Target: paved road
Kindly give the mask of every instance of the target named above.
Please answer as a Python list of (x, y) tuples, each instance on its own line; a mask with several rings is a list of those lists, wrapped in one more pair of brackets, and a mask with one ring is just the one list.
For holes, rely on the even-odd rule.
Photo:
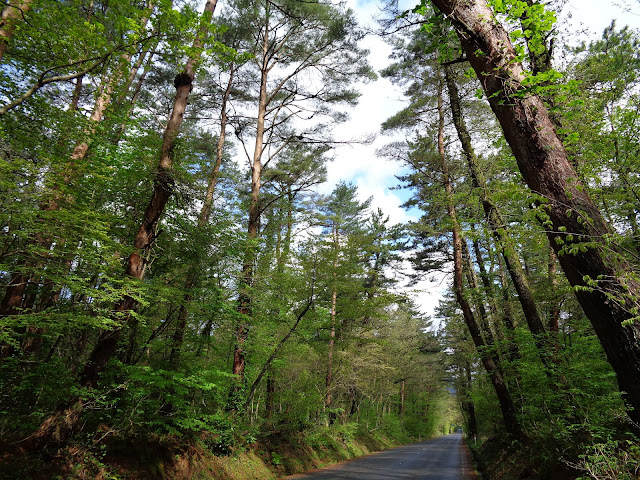
[(433, 480), (466, 480), (474, 478), (470, 474), (471, 470), (463, 444), (461, 434), (455, 434), (424, 442), (392, 449), (336, 465), (309, 473), (290, 476), (285, 479), (316, 480)]

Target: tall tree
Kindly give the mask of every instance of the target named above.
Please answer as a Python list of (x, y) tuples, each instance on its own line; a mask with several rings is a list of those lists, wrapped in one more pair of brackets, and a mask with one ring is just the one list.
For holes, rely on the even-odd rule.
[[(193, 54), (188, 58), (184, 71), (176, 75), (174, 82), (176, 93), (171, 114), (163, 135), (163, 139), (153, 191), (141, 224), (135, 237), (134, 248), (126, 263), (125, 275), (141, 281), (145, 272), (144, 252), (150, 248), (155, 238), (157, 225), (173, 190), (174, 181), (172, 177), (174, 144), (179, 134), (197, 68), (201, 60), (203, 50), (208, 39), (212, 17), (216, 4), (216, 0), (207, 0), (200, 26), (193, 44)], [(82, 386), (92, 388), (96, 386), (98, 377), (114, 354), (123, 328), (129, 320), (132, 310), (137, 302), (134, 296), (126, 295), (113, 307), (115, 327), (102, 333), (91, 353), (81, 374), (80, 381)], [(34, 438), (36, 444), (64, 440), (76, 425), (82, 410), (82, 400), (80, 399), (59, 410), (44, 422)]]
[(463, 116), (459, 92), (451, 65), (445, 65), (443, 69), (446, 83), (453, 122), (466, 160), (472, 184), (479, 197), (488, 223), (504, 258), (507, 270), (517, 291), (519, 300), (526, 320), (539, 348), (541, 360), (545, 365), (549, 366), (546, 332), (537, 304), (520, 260), (509, 236), (505, 222), (497, 206), (490, 196), (485, 178), (479, 167), (478, 160)]
[[(251, 185), (247, 229), (249, 242), (243, 269), (237, 311), (248, 320), (251, 315), (251, 292), (257, 255), (255, 248), (260, 228), (260, 217), (263, 206), (259, 200), (264, 170), (272, 159), (290, 144), (301, 143), (330, 144), (331, 140), (327, 133), (330, 129), (325, 121), (340, 121), (344, 116), (329, 107), (344, 104), (353, 104), (359, 95), (348, 87), (354, 82), (373, 75), (365, 59), (365, 52), (356, 44), (362, 35), (355, 22), (353, 13), (329, 2), (305, 3), (290, 1), (273, 2), (269, 1), (254, 2), (238, 1), (231, 5), (245, 21), (251, 21), (253, 29), (256, 76), (256, 88), (252, 93), (257, 104), (255, 127), (250, 127), (247, 121), (241, 119), (236, 128), (238, 138), (243, 139), (245, 129), (255, 136), (252, 155), (245, 148), (251, 168)], [(238, 328), (232, 371), (242, 384), (245, 366), (244, 346), (248, 333), (247, 321), (242, 321)], [(292, 123), (293, 119), (307, 120), (304, 130), (298, 132)], [(306, 83), (300, 80), (309, 73), (317, 82)]]
[(632, 409), (628, 413), (636, 423), (640, 423), (640, 325), (636, 320), (639, 311), (640, 285), (627, 262), (614, 245), (610, 244), (611, 230), (579, 179), (555, 130), (547, 109), (540, 97), (527, 91), (524, 70), (507, 32), (497, 19), (485, 0), (470, 3), (454, 2), (447, 0), (432, 0), (433, 5), (450, 19), (458, 34), (467, 58), (473, 67), (514, 154), (523, 177), (531, 189), (545, 199), (539, 210), (548, 218), (548, 236), (568, 280), (575, 289), (578, 300), (589, 318), (616, 373), (620, 388)]
[(327, 233), (330, 237), (329, 242), (332, 260), (332, 281), (330, 307), (330, 326), (327, 359), (327, 363), (324, 399), (324, 408), (332, 407), (333, 393), (334, 353), (336, 340), (338, 297), (339, 292), (338, 277), (338, 270), (341, 254), (341, 249), (345, 246), (348, 236), (357, 233), (364, 212), (369, 206), (371, 199), (361, 203), (357, 199), (357, 188), (354, 184), (339, 183), (327, 200), (322, 209), (322, 220)]
[(517, 417), (514, 403), (508, 390), (507, 385), (496, 359), (492, 358), (464, 291), (463, 280), (463, 253), (461, 229), (457, 219), (449, 170), (447, 163), (444, 142), (444, 128), (445, 120), (442, 96), (445, 83), (441, 77), (438, 92), (438, 110), (439, 114), (438, 129), (438, 154), (442, 163), (442, 173), (447, 202), (447, 210), (452, 226), (453, 260), (454, 264), (454, 290), (457, 301), (462, 311), (463, 317), (476, 348), (481, 357), (482, 362), (491, 380), (499, 400), (505, 425), (508, 432), (516, 437), (520, 437), (522, 433)]

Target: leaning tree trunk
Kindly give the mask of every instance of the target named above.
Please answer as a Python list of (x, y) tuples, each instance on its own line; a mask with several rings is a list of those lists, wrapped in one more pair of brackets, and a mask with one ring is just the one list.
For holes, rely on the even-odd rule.
[(486, 1), (432, 0), (433, 4), (450, 19), (456, 29), (467, 57), (475, 71), (517, 161), (520, 171), (531, 190), (546, 200), (540, 209), (541, 215), (548, 215), (548, 236), (568, 280), (575, 290), (577, 298), (590, 321), (617, 376), (619, 387), (631, 409), (628, 414), (636, 424), (640, 424), (640, 324), (637, 320), (640, 294), (640, 285), (622, 255), (610, 241), (612, 234), (600, 211), (591, 199), (570, 162), (563, 145), (555, 130), (547, 109), (539, 97), (528, 92), (522, 85), (525, 75), (507, 32), (497, 21)]
[[(196, 70), (199, 63), (213, 13), (218, 0), (208, 0), (204, 9), (204, 19), (193, 46), (196, 53), (188, 60), (184, 71), (176, 76), (174, 82), (176, 90), (172, 112), (164, 132), (159, 161), (150, 202), (145, 211), (142, 222), (134, 239), (134, 250), (128, 259), (125, 272), (127, 276), (138, 279), (143, 279), (145, 271), (144, 256), (149, 250), (154, 242), (157, 224), (173, 191), (174, 182), (173, 175), (173, 147), (180, 130), (188, 101), (188, 97), (192, 89)], [(135, 299), (127, 294), (116, 304), (114, 318), (119, 326), (111, 330), (103, 332), (92, 352), (81, 377), (81, 383), (87, 387), (94, 387), (99, 374), (114, 354), (123, 326), (127, 323), (131, 312), (136, 305)]]
[(308, 312), (315, 300), (314, 297), (314, 291), (315, 285), (312, 284), (310, 296), (307, 303), (300, 313), (296, 316), (296, 320), (289, 330), (272, 351), (272, 353), (264, 364), (260, 372), (252, 384), (245, 404), (245, 408), (248, 408), (252, 403), (257, 388), (265, 375), (268, 375), (268, 380), (273, 382), (273, 379), (269, 372), (273, 362), (277, 357), (282, 348), (296, 330), (301, 321)]
[[(197, 67), (200, 62), (202, 53), (217, 0), (208, 0), (205, 6), (203, 20), (193, 45), (195, 52), (188, 60), (184, 71), (176, 76), (174, 83), (176, 90), (172, 112), (164, 132), (158, 166), (152, 194), (134, 241), (134, 250), (128, 258), (125, 274), (130, 277), (140, 280), (144, 277), (145, 267), (143, 256), (152, 246), (155, 236), (156, 227), (173, 190), (173, 146), (179, 133)], [(136, 305), (136, 300), (127, 294), (114, 307), (113, 319), (117, 326), (111, 330), (102, 333), (89, 357), (80, 378), (81, 385), (88, 388), (95, 388), (100, 374), (114, 354), (124, 325), (128, 322), (131, 312)], [(59, 442), (64, 441), (75, 428), (82, 412), (82, 399), (76, 399), (57, 411), (44, 422), (34, 436), (31, 445), (37, 447), (52, 441)]]
[(505, 426), (509, 434), (517, 438), (521, 436), (522, 432), (517, 417), (514, 403), (499, 367), (490, 353), (489, 348), (484, 340), (474, 314), (464, 293), (462, 244), (463, 240), (453, 201), (453, 195), (444, 146), (444, 110), (442, 104), (442, 80), (439, 86), (438, 104), (439, 116), (438, 145), (439, 154), (442, 164), (442, 172), (447, 201), (447, 209), (449, 218), (452, 223), (452, 228), (454, 263), (454, 290), (457, 302), (462, 311), (464, 319), (482, 363), (491, 381), (498, 398)]
[(477, 158), (462, 113), (459, 91), (450, 65), (446, 65), (444, 69), (452, 116), (454, 125), (464, 152), (474, 189), (478, 192), (485, 216), (497, 245), (501, 250), (508, 271), (518, 294), (519, 301), (529, 328), (534, 337), (542, 362), (549, 369), (549, 355), (545, 328), (530, 286), (519, 257), (512, 243), (499, 210), (490, 197), (487, 191), (486, 181), (479, 167)]
[[(212, 171), (210, 175), (207, 189), (203, 205), (198, 218), (198, 228), (203, 229), (208, 223), (210, 219), (213, 206), (213, 197), (218, 180), (221, 165), (223, 157), (227, 122), (227, 104), (230, 96), (234, 78), (234, 66), (232, 65), (230, 70), (230, 74), (226, 89), (222, 99), (220, 131), (216, 149), (216, 160)], [(184, 287), (185, 292), (178, 316), (178, 323), (172, 339), (172, 346), (170, 354), (170, 363), (173, 368), (178, 368), (180, 354), (182, 349), (192, 295), (191, 290), (196, 286), (197, 282), (201, 259), (197, 258), (193, 266), (188, 272)]]
[[(495, 291), (488, 272), (486, 268), (484, 259), (481, 251), (481, 247), (478, 238), (473, 238), (472, 245), (475, 258), (483, 288), (485, 291), (491, 314), (494, 319), (498, 317), (498, 303), (495, 297)], [(472, 222), (471, 227), (471, 231), (475, 231), (475, 226)], [(498, 334), (499, 338), (500, 334)]]
[[(455, 210), (451, 198), (448, 202), (449, 217), (455, 225), (452, 230), (453, 236), (454, 262), (454, 289), (457, 301), (463, 313), (463, 317), (482, 362), (489, 376), (499, 401), (505, 426), (508, 432), (516, 437), (521, 437), (521, 429), (517, 419), (515, 406), (506, 384), (505, 380), (492, 356), (488, 351), (490, 347), (485, 343), (474, 315), (464, 293), (463, 278), (462, 238), (459, 226), (457, 222)], [(443, 168), (444, 183), (449, 197), (451, 194), (451, 187), (447, 170)]]

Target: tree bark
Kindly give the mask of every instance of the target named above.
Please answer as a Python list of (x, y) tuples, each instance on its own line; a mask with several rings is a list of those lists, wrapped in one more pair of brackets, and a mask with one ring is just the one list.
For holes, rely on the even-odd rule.
[(453, 120), (465, 156), (472, 181), (472, 185), (478, 193), (486, 218), (496, 242), (501, 250), (507, 269), (516, 289), (523, 312), (530, 330), (533, 335), (543, 363), (548, 367), (546, 332), (542, 319), (522, 265), (505, 227), (505, 223), (497, 207), (488, 194), (486, 181), (480, 169), (476, 155), (471, 142), (471, 138), (463, 118), (458, 88), (453, 75), (453, 71), (451, 65), (446, 65), (444, 69)]
[(553, 249), (549, 246), (548, 269), (548, 277), (549, 285), (551, 289), (549, 313), (549, 319), (548, 323), (550, 332), (556, 337), (554, 340), (556, 354), (559, 347), (557, 341), (558, 341), (557, 337), (559, 330), (560, 308), (560, 304), (558, 296), (557, 259), (557, 257)]
[(478, 434), (476, 413), (475, 412), (475, 406), (471, 397), (472, 381), (471, 366), (469, 362), (466, 362), (463, 366), (459, 366), (458, 371), (459, 379), (459, 390), (458, 394), (460, 399), (461, 408), (465, 416), (465, 421), (469, 438), (476, 439)]
[[(213, 205), (213, 197), (218, 180), (224, 151), (224, 145), (226, 134), (227, 118), (227, 105), (233, 83), (234, 75), (234, 67), (232, 64), (228, 83), (222, 98), (220, 132), (218, 139), (216, 150), (216, 158), (214, 166), (210, 175), (203, 205), (198, 218), (198, 228), (202, 229), (206, 226), (210, 219)], [(196, 286), (201, 260), (197, 259), (187, 275), (184, 287), (185, 293), (178, 317), (178, 323), (172, 339), (172, 346), (170, 356), (170, 363), (173, 368), (177, 368), (182, 347), (188, 318), (189, 309), (192, 298), (191, 290)]]
[(575, 289), (577, 298), (590, 321), (617, 376), (619, 386), (624, 398), (631, 408), (629, 415), (636, 424), (640, 424), (640, 323), (636, 320), (640, 289), (638, 282), (632, 278), (630, 266), (610, 241), (611, 231), (597, 207), (591, 199), (568, 159), (567, 154), (544, 104), (538, 96), (530, 94), (522, 85), (524, 73), (507, 32), (496, 20), (486, 0), (465, 1), (443, 0), (432, 0), (433, 4), (450, 19), (456, 29), (467, 57), (475, 71), (517, 161), (520, 171), (531, 190), (546, 200), (540, 211), (548, 215), (548, 237), (569, 282)]
[[(253, 284), (255, 264), (257, 254), (255, 242), (259, 234), (261, 209), (260, 208), (260, 194), (262, 170), (262, 157), (264, 146), (265, 122), (268, 104), (267, 82), (270, 69), (268, 53), (270, 45), (269, 40), (269, 25), (267, 21), (265, 28), (262, 49), (262, 61), (260, 67), (261, 74), (255, 142), (252, 163), (252, 178), (247, 232), (248, 236), (248, 243), (243, 264), (238, 303), (238, 311), (244, 318), (236, 330), (236, 340), (233, 359), (232, 372), (237, 377), (230, 393), (230, 399), (238, 398), (244, 383), (245, 357), (244, 346), (249, 334), (248, 320), (251, 314), (252, 305), (251, 290)], [(237, 407), (231, 406), (232, 411)]]
[[(486, 293), (485, 294), (487, 298), (491, 313), (494, 318), (497, 318), (498, 314), (498, 308), (495, 296), (495, 291), (489, 275), (487, 271), (479, 240), (477, 238), (473, 238), (472, 245), (474, 254), (478, 268), (482, 285)], [(475, 225), (471, 223), (471, 230), (475, 232)]]
[[(127, 126), (142, 90), (146, 77), (150, 70), (153, 64), (154, 58), (156, 54), (155, 47), (157, 44), (146, 52), (147, 60), (144, 69), (137, 81), (131, 97), (128, 103), (127, 112), (122, 117), (123, 119), (114, 135), (113, 144), (118, 144), (126, 132)], [(124, 97), (121, 102), (124, 103)]]
[(268, 421), (272, 419), (275, 408), (275, 380), (271, 371), (267, 372), (267, 392), (265, 402), (265, 417)]
[(484, 340), (472, 310), (464, 294), (462, 244), (462, 237), (453, 200), (453, 195), (444, 146), (444, 111), (442, 103), (442, 80), (440, 80), (438, 100), (439, 121), (438, 140), (438, 149), (442, 164), (442, 176), (447, 198), (447, 210), (452, 226), (454, 266), (454, 290), (457, 302), (462, 311), (464, 319), (482, 363), (491, 381), (499, 401), (505, 426), (509, 434), (517, 438), (522, 434), (520, 425), (518, 421), (514, 404), (504, 379), (497, 364), (487, 350), (487, 346)]
[(339, 247), (338, 226), (334, 224), (333, 229), (334, 250), (333, 273), (333, 283), (331, 305), (330, 315), (331, 319), (330, 337), (329, 338), (327, 358), (327, 368), (325, 382), (325, 390), (324, 409), (328, 408), (332, 405), (333, 395), (332, 385), (333, 379), (333, 361), (336, 332), (337, 298), (337, 272)]
[(480, 325), (484, 334), (485, 340), (493, 349), (495, 345), (494, 333), (492, 330), (489, 321), (489, 317), (485, 306), (484, 295), (481, 295), (480, 289), (477, 276), (471, 257), (468, 247), (467, 241), (463, 240), (462, 244), (463, 266), (463, 270), (467, 278), (468, 285), (473, 293), (473, 300), (480, 317)]

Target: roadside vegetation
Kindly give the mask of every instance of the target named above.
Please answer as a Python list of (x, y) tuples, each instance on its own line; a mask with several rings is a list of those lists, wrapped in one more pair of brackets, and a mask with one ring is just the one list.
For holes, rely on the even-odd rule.
[[(379, 26), (394, 49), (389, 67), (375, 73), (361, 44), (366, 34), (346, 7), (338, 2), (287, 0), (177, 1), (11, 0), (1, 8), (0, 43), (0, 474), (2, 478), (206, 478), (223, 479), (275, 478), (393, 446), (450, 433), (460, 425), (486, 479), (636, 479), (640, 470), (640, 133), (638, 32), (613, 22), (597, 39), (576, 46), (556, 20), (564, 2), (528, 0), (424, 1), (406, 12), (387, 1)], [(398, 184), (409, 192), (406, 207), (421, 217), (407, 225), (395, 225), (348, 181), (320, 191), (336, 146), (364, 139), (346, 139), (341, 128), (360, 96), (359, 87), (381, 75), (405, 90), (406, 106), (380, 126), (391, 140), (378, 154), (403, 165)], [(427, 317), (412, 300), (410, 288), (436, 274), (450, 287), (435, 313)]]

